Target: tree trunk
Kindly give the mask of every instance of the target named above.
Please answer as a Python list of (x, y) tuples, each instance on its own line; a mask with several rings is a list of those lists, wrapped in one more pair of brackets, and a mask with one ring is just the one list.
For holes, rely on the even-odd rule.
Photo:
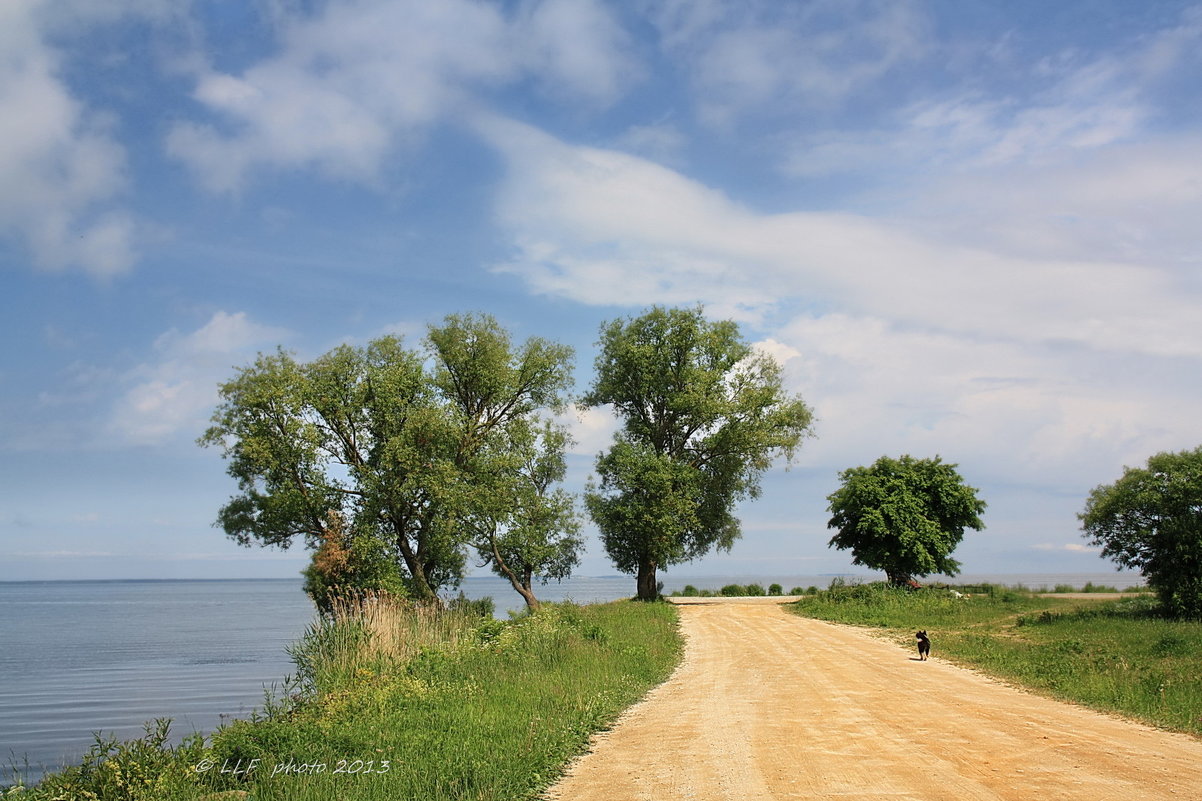
[(532, 571), (526, 570), (524, 574), (524, 582), (519, 578), (503, 559), (499, 551), (496, 537), (490, 533), (488, 538), (491, 548), (494, 565), (499, 568), (515, 590), (524, 600), (529, 610), (534, 611), (540, 609), (540, 602), (535, 596), (532, 589)]
[(410, 590), (414, 600), (426, 603), (437, 601), (438, 597), (428, 582), (422, 562), (414, 552), (405, 534), (398, 534), (396, 541), (406, 568), (410, 576)]
[(535, 611), (539, 609), (541, 604), (534, 594), (530, 586), (525, 585), (510, 573), (506, 571), (511, 584), (515, 590), (522, 596), (527, 606), (530, 611)]
[(657, 563), (650, 561), (640, 561), (637, 577), (637, 599), (649, 601), (658, 599), (657, 576)]

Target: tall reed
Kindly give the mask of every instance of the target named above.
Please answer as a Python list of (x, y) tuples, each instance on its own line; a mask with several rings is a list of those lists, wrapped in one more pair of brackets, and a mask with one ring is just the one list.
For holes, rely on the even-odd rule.
[(426, 649), (454, 646), (471, 636), (479, 620), (471, 613), (413, 601), (384, 592), (344, 592), (332, 596), (329, 613), (321, 616), (310, 625), (301, 640), (287, 649), (296, 666), (301, 689), (307, 694), (318, 693), (353, 683), (356, 679), (383, 673), (407, 662)]

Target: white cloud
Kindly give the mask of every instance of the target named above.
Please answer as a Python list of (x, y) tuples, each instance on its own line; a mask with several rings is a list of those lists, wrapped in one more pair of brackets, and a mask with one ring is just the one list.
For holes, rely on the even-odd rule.
[[(1173, 265), (1081, 246), (1066, 257), (997, 246), (988, 232), (973, 240), (970, 227), (910, 226), (854, 214), (754, 213), (723, 194), (659, 165), (618, 152), (571, 146), (524, 126), (493, 118), (481, 128), (508, 160), (509, 172), (498, 199), (497, 218), (514, 239), (514, 258), (494, 269), (520, 277), (534, 290), (592, 304), (632, 305), (705, 303), (710, 314), (743, 320), (771, 335), (764, 346), (786, 357), (789, 380), (817, 409), (818, 437), (800, 457), (807, 463), (844, 467), (888, 453), (941, 454), (949, 460), (970, 463), (996, 480), (1080, 490), (1081, 481), (1097, 483), (1120, 465), (1195, 436), (1193, 405), (1202, 350), (1198, 287), (1185, 284)], [(1021, 219), (1025, 207), (998, 205), (994, 226)]]
[(1079, 543), (1056, 544), (1048, 543), (1042, 543), (1032, 546), (1035, 550), (1046, 551), (1060, 551), (1076, 553), (1100, 553), (1101, 549), (1084, 545)]
[(622, 55), (629, 47), (628, 37), (599, 0), (545, 0), (527, 4), (524, 13), (510, 34), (525, 70), (542, 80), (552, 92), (586, 97), (597, 103), (605, 105), (615, 102), (627, 85), (637, 74), (632, 61)]
[(1195, 135), (1147, 137), (1145, 142), (1100, 148), (1060, 162), (932, 177), (908, 207), (915, 228), (949, 240), (970, 241), (994, 251), (1024, 257), (1082, 260), (1106, 253), (1108, 258), (1160, 268), (1164, 282), (1179, 282), (1195, 275), (1198, 238), (1197, 218), (1202, 211), (1202, 167), (1196, 155), (1202, 150), (1202, 138)]
[(617, 149), (639, 155), (664, 164), (673, 164), (678, 160), (687, 143), (685, 135), (675, 126), (664, 121), (648, 125), (638, 125), (630, 127), (617, 139)]
[(373, 184), (387, 155), (419, 140), (432, 124), (473, 107), (487, 90), (530, 76), (556, 95), (604, 104), (614, 101), (632, 73), (623, 34), (602, 5), (592, 0), (547, 0), (522, 4), (511, 19), (496, 5), (462, 0), (441, 2), (361, 0), (331, 3), (313, 17), (290, 17), (281, 24), (280, 52), (234, 76), (207, 68), (198, 75), (193, 97), (214, 115), (214, 123), (182, 122), (173, 128), (166, 143), (170, 153), (188, 163), (209, 190), (237, 191), (251, 168), (312, 168), (341, 179)]
[[(892, 123), (871, 129), (804, 131), (782, 161), (785, 171), (803, 177), (848, 173), (876, 176), (905, 176), (906, 181), (923, 183), (930, 171), (962, 173), (1000, 164), (1040, 168), (1064, 162), (1081, 153), (1139, 139), (1166, 111), (1156, 106), (1156, 87), (1197, 71), (1202, 42), (1202, 11), (1187, 10), (1177, 24), (1140, 36), (1095, 55), (1068, 48), (1029, 66), (1011, 63), (1004, 69), (970, 70), (976, 81), (966, 88), (955, 88), (895, 111)], [(1016, 71), (1028, 73), (1020, 91), (1011, 84), (989, 95), (982, 86), (981, 76), (1008, 75)]]
[(248, 362), (256, 352), (279, 345), (291, 335), (288, 331), (259, 324), (248, 319), (246, 314), (217, 311), (205, 325), (195, 331), (185, 334), (173, 329), (160, 336), (155, 343), (156, 361), (139, 365), (126, 379), (131, 385), (115, 406), (109, 424), (110, 430), (126, 444), (143, 445), (158, 444), (183, 431), (192, 437), (199, 436), (218, 399), (218, 385), (232, 377), (234, 364)]
[(786, 365), (792, 360), (802, 356), (801, 352), (795, 348), (791, 346), (778, 341), (772, 337), (759, 342), (753, 343), (753, 347), (757, 350), (771, 357), (780, 365)]
[(906, 2), (878, 2), (874, 0), (855, 0), (851, 2), (795, 4), (765, 3), (660, 3), (650, 9), (650, 17), (659, 29), (665, 47), (690, 66), (700, 116), (710, 122), (726, 126), (741, 114), (799, 105), (803, 107), (842, 105), (858, 90), (877, 81), (896, 66), (924, 58), (930, 50), (928, 20), (917, 4)]
[(111, 276), (127, 271), (136, 259), (136, 224), (131, 216), (114, 205), (127, 183), (125, 155), (102, 111), (86, 107), (72, 93), (61, 76), (63, 55), (45, 41), (44, 3), (33, 0), (13, 0), (0, 5), (0, 107), (8, 110), (0, 119), (0, 232), (24, 242), (38, 268), (54, 270), (79, 267), (97, 276)]
[(613, 413), (609, 406), (572, 409), (557, 417), (556, 422), (569, 428), (574, 441), (569, 452), (583, 456), (592, 457), (613, 445), (613, 436), (621, 428), (621, 422)]
[[(815, 406), (819, 436), (803, 450), (802, 463), (846, 466), (869, 463), (881, 454), (940, 455), (989, 480), (1077, 491), (1107, 478), (1119, 465), (1145, 458), (1147, 454), (1171, 447), (1192, 430), (1191, 385), (1174, 386), (1160, 375), (1177, 371), (1176, 361), (1099, 354), (1091, 356), (1079, 350), (1034, 346), (1019, 342), (979, 341), (945, 333), (915, 330), (881, 319), (835, 314), (800, 316), (777, 332), (777, 337), (801, 353), (785, 369), (791, 386)], [(1132, 381), (1129, 376), (1142, 374), (1156, 389)]]
[(918, 234), (897, 224), (850, 214), (791, 213), (768, 215), (752, 213), (722, 194), (654, 163), (613, 151), (569, 146), (528, 127), (493, 119), (482, 128), (509, 161), (510, 171), (498, 203), (498, 217), (513, 233), (517, 257), (496, 269), (522, 276), (535, 290), (596, 304), (625, 304), (633, 297), (649, 302), (710, 304), (718, 314), (753, 320), (792, 298), (818, 297), (848, 311), (968, 336), (1037, 343), (1066, 342), (1093, 348), (1167, 355), (1202, 356), (1202, 330), (1196, 324), (1196, 300), (1182, 293), (1173, 274), (1154, 265), (1101, 259), (1032, 258)]

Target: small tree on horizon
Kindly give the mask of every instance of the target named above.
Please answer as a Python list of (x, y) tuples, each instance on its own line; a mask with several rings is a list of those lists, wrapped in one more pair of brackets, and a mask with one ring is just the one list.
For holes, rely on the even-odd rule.
[(980, 517), (987, 505), (976, 496), (976, 489), (964, 483), (954, 464), (946, 464), (937, 456), (932, 459), (917, 459), (904, 454), (898, 460), (883, 455), (872, 466), (851, 468), (840, 473), (841, 487), (828, 497), (831, 518), (827, 527), (839, 530), (830, 541), (830, 547), (852, 551), (853, 563), (885, 572), (890, 583), (903, 586), (915, 577), (935, 574), (956, 575), (961, 565), (950, 556), (968, 528), (979, 530), (984, 527)]

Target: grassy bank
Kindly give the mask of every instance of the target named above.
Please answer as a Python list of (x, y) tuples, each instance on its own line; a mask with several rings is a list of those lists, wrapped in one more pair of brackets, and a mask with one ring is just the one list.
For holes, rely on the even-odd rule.
[(1044, 693), (1167, 728), (1202, 735), (1202, 621), (1167, 620), (1157, 615), (1155, 597), (1142, 595), (1116, 600), (1044, 597), (1025, 590), (987, 586), (970, 596), (958, 598), (947, 590), (929, 589), (909, 591), (876, 584), (831, 588), (788, 607), (800, 615), (882, 629), (898, 642), (913, 647), (915, 629), (929, 631), (937, 656), (968, 665)]
[(26, 799), (198, 799), (222, 791), (220, 798), (381, 801), (403, 799), (520, 799), (534, 797), (554, 780), (568, 760), (583, 749), (589, 737), (671, 672), (682, 650), (671, 605), (623, 602), (594, 606), (548, 605), (538, 614), (506, 622), (443, 613), (436, 615), (401, 606), (378, 606), (314, 628), (293, 650), (299, 679), (256, 720), (234, 722), (205, 741), (195, 737), (172, 749), (156, 727), (140, 742), (101, 744), (86, 761), (20, 793)]

